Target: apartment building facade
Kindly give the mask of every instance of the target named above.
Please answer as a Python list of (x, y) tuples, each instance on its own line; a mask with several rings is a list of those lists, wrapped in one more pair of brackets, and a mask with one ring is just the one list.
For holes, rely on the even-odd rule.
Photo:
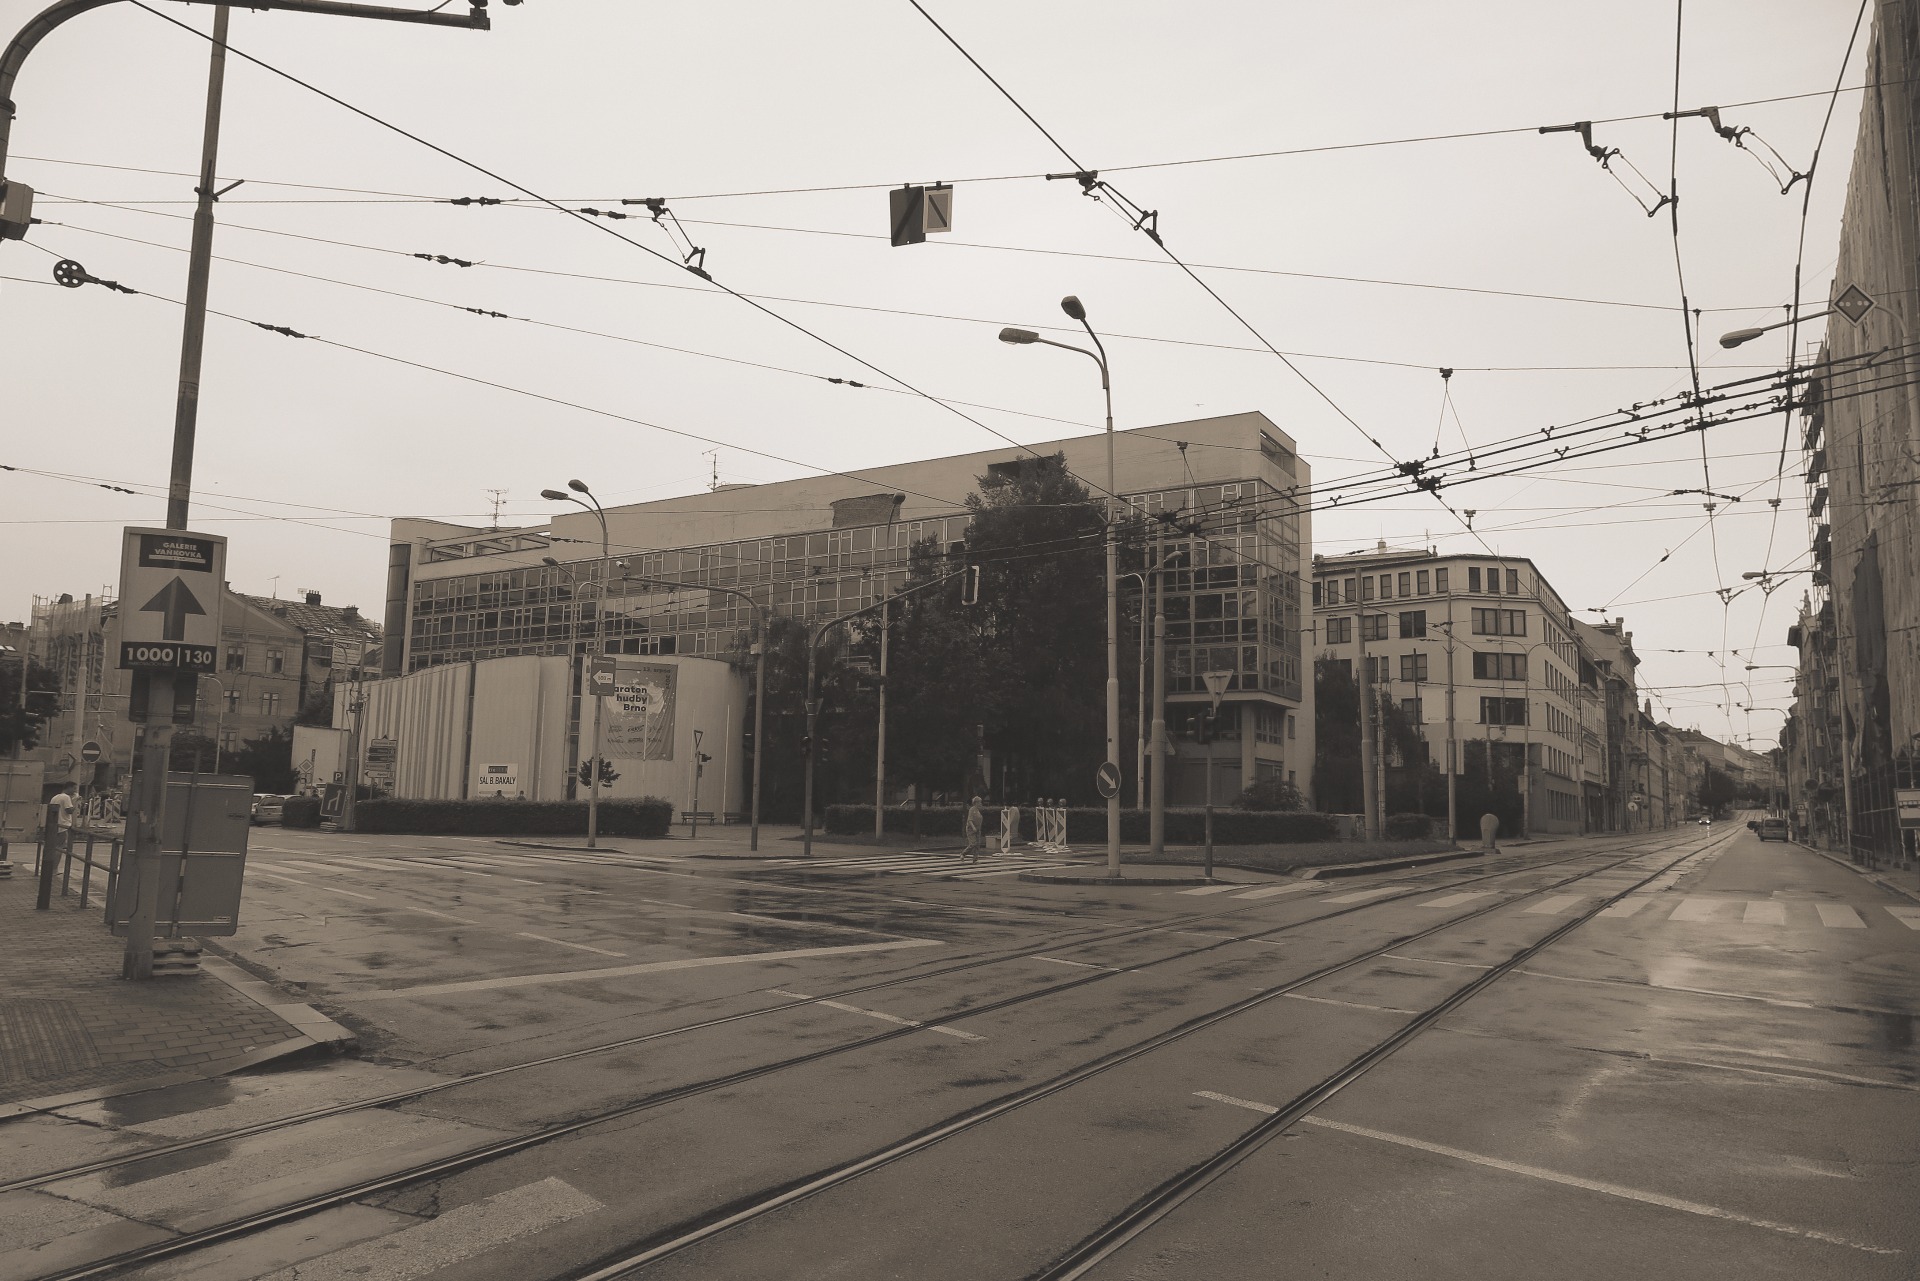
[(1582, 683), (1581, 655), (1569, 609), (1529, 559), (1494, 555), (1440, 555), (1431, 549), (1392, 549), (1383, 543), (1370, 552), (1314, 557), (1312, 591), (1316, 657), (1357, 673), (1363, 663), (1374, 688), (1393, 700), (1419, 729), (1442, 773), (1463, 773), (1472, 757), (1491, 772), (1491, 761), (1508, 760), (1519, 768), (1527, 830), (1570, 833), (1588, 830), (1608, 773), (1600, 745), (1597, 692)]

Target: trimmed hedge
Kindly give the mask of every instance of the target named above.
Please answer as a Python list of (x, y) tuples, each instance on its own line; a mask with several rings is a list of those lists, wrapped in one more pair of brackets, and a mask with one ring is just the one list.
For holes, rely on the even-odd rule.
[(1428, 839), (1434, 824), (1428, 816), (1417, 813), (1401, 813), (1388, 816), (1385, 820), (1383, 835), (1387, 840), (1421, 840)]
[[(385, 834), (516, 835), (586, 835), (589, 804), (585, 800), (548, 802), (484, 799), (460, 801), (380, 799), (357, 802), (355, 813), (356, 829), (362, 832)], [(672, 803), (660, 798), (601, 800), (598, 809), (598, 830), (601, 835), (652, 838), (665, 837), (672, 818)]]
[[(1331, 815), (1302, 811), (1246, 811), (1215, 807), (1214, 826), (1215, 844), (1288, 844), (1337, 840), (1339, 833)], [(824, 830), (831, 835), (871, 835), (875, 815), (871, 805), (829, 805), (824, 812)], [(1165, 840), (1177, 844), (1198, 844), (1204, 841), (1204, 813), (1203, 809), (1168, 808), (1165, 812)], [(1107, 810), (1089, 807), (1068, 809), (1068, 840), (1075, 844), (1098, 844), (1106, 839)], [(966, 808), (958, 806), (929, 806), (921, 808), (921, 836), (961, 836)], [(1142, 843), (1149, 839), (1150, 814), (1144, 810), (1122, 809), (1120, 834), (1125, 842)], [(887, 808), (885, 830), (907, 836), (913, 833), (914, 812), (911, 808)], [(999, 831), (999, 807), (984, 807), (984, 835), (991, 840)], [(1020, 807), (1021, 838), (1026, 841), (1034, 837), (1034, 817), (1031, 808)]]
[(284, 800), (282, 808), (282, 825), (291, 828), (317, 828), (321, 825), (322, 811), (321, 799), (316, 796), (289, 796)]

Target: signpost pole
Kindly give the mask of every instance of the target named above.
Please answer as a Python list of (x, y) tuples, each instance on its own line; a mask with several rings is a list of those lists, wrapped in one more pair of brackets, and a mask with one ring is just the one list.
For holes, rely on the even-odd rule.
[(1223, 696), (1234, 674), (1226, 671), (1211, 671), (1203, 674), (1203, 680), (1212, 699), (1207, 717), (1206, 752), (1203, 764), (1206, 772), (1204, 842), (1204, 874), (1210, 881), (1213, 871), (1214, 845), (1214, 783), (1215, 761), (1214, 741), (1219, 734), (1218, 714)]

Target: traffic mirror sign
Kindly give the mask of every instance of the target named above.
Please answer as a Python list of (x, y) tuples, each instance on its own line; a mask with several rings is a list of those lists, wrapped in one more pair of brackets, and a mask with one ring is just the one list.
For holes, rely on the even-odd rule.
[(127, 528), (124, 533), (120, 581), (120, 668), (212, 673), (216, 668), (226, 547), (225, 537), (173, 530)]

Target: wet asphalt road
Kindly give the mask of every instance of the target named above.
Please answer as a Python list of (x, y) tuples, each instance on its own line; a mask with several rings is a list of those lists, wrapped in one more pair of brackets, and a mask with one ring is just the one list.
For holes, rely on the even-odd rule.
[[(1920, 909), (1812, 853), (1725, 824), (1644, 838), (1556, 842), (1429, 869), (1325, 884), (1266, 880), (1218, 893), (1039, 885), (928, 860), (828, 848), (808, 867), (780, 840), (744, 861), (740, 841), (625, 843), (596, 855), (486, 842), (259, 831), (237, 954), (361, 1033), (361, 1057), (108, 1100), (0, 1125), (0, 1182), (396, 1093), (432, 1090), (0, 1194), (0, 1279), (42, 1276), (325, 1193), (339, 1204), (130, 1272), (141, 1277), (539, 1278), (587, 1276), (667, 1242), (679, 1247), (631, 1273), (643, 1277), (1034, 1277), (1186, 1171), (1212, 1171), (1195, 1194), (1141, 1221), (1083, 1274), (1096, 1277), (1912, 1277), (1920, 1246), (1913, 1022), (1920, 979)], [(1520, 950), (1621, 896), (1228, 1166), (1207, 1162), (1293, 1099)], [(379, 1176), (528, 1136), (540, 1140), (464, 1168), (354, 1194)], [(1271, 998), (1203, 1026), (1195, 1020), (1264, 992)], [(855, 1178), (829, 1174), (883, 1154)]]

